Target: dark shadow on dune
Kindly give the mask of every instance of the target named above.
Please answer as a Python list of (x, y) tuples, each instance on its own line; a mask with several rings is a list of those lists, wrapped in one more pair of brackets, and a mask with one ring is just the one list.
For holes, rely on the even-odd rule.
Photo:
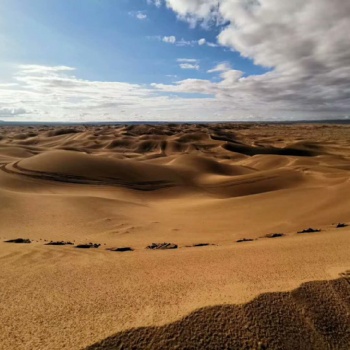
[(67, 183), (80, 184), (107, 186), (120, 186), (125, 187), (131, 189), (143, 191), (153, 191), (157, 190), (172, 187), (176, 185), (169, 181), (163, 180), (131, 182), (124, 181), (116, 178), (110, 178), (106, 177), (96, 178), (82, 176), (76, 175), (64, 174), (52, 172), (47, 172), (31, 170), (25, 168), (20, 166), (18, 162), (12, 164), (14, 170), (7, 168), (5, 164), (0, 166), (0, 170), (1, 170), (9, 174), (15, 174), (37, 179), (44, 180)]
[(316, 156), (320, 154), (320, 152), (303, 147), (297, 148), (289, 148), (291, 147), (286, 148), (264, 147), (255, 147), (247, 145), (230, 142), (223, 145), (223, 148), (229, 151), (244, 154), (250, 156), (261, 154), (281, 155), (290, 156), (309, 157)]
[(139, 349), (159, 350), (170, 349), (280, 349), (288, 350), (305, 349), (350, 349), (350, 289), (349, 274), (343, 274), (344, 277), (336, 280), (310, 282), (303, 284), (298, 288), (289, 292), (283, 292), (262, 294), (250, 302), (242, 305), (228, 305), (208, 307), (199, 310), (176, 322), (160, 327), (148, 327), (133, 329), (118, 333), (86, 348), (88, 350)]
[(81, 131), (74, 128), (57, 128), (59, 129), (55, 129), (48, 132), (47, 135), (49, 137), (59, 136), (69, 134), (73, 134), (80, 133)]

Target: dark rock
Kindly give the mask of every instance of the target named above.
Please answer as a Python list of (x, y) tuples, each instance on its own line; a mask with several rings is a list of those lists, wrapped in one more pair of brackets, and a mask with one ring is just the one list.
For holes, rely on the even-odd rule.
[(74, 247), (77, 248), (81, 248), (85, 249), (94, 248), (99, 248), (100, 244), (94, 243), (90, 243), (86, 244), (80, 244)]
[(115, 252), (122, 252), (133, 251), (134, 249), (130, 247), (120, 247), (118, 248), (107, 248), (106, 250), (112, 251)]
[(349, 226), (347, 224), (343, 223), (338, 223), (336, 227), (337, 228), (343, 228)]
[(146, 249), (158, 250), (171, 249), (176, 249), (179, 247), (175, 244), (171, 243), (152, 243), (152, 244), (146, 247)]
[(282, 233), (271, 233), (264, 236), (267, 238), (275, 238), (282, 237), (285, 235)]
[(192, 247), (200, 247), (212, 245), (208, 243), (199, 243), (197, 244), (193, 244)]
[(31, 240), (30, 239), (16, 238), (18, 239), (13, 239), (5, 241), (5, 242), (10, 243), (23, 243), (27, 244), (31, 243)]
[(244, 239), (240, 239), (235, 242), (239, 243), (244, 242), (248, 242), (253, 241), (253, 239), (247, 238), (242, 238)]
[(298, 231), (299, 234), (308, 233), (312, 233), (319, 232), (322, 230), (318, 229), (308, 228), (309, 229), (305, 229), (301, 231)]
[(55, 245), (59, 246), (66, 245), (73, 245), (73, 243), (69, 241), (65, 242), (66, 241), (49, 241), (51, 242), (44, 244), (47, 245)]

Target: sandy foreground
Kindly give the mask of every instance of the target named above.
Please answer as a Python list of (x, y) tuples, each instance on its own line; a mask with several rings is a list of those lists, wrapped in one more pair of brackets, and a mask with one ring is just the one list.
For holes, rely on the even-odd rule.
[[(346, 273), (350, 268), (350, 227), (336, 228), (337, 223), (350, 223), (350, 127), (342, 125), (240, 125), (236, 124), (170, 125), (151, 126), (0, 127), (0, 349), (7, 349), (146, 349), (218, 349), (222, 348), (273, 349), (346, 349), (350, 348), (350, 286)], [(176, 243), (179, 249), (156, 251), (144, 248), (154, 242)], [(31, 239), (31, 244), (14, 244), (3, 241), (20, 237)], [(99, 248), (77, 249), (74, 244), (101, 243)], [(132, 247), (134, 251), (121, 253), (105, 250), (112, 247)], [(44, 245), (50, 241), (71, 241), (74, 245), (60, 246)], [(302, 234), (296, 232), (313, 227), (322, 231)], [(270, 233), (284, 233), (281, 237), (267, 238)], [(210, 244), (202, 247), (192, 247), (200, 243)], [(237, 243), (244, 238), (252, 241)]]

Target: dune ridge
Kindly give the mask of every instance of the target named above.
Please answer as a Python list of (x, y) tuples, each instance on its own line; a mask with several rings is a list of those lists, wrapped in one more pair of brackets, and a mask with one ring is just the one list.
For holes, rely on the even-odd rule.
[(260, 295), (253, 300), (243, 305), (226, 305), (209, 307), (198, 310), (178, 321), (161, 327), (147, 327), (134, 329), (116, 334), (85, 348), (89, 350), (136, 349), (144, 350), (179, 349), (196, 349), (200, 348), (209, 350), (220, 349), (283, 349), (288, 350), (301, 349), (349, 349), (350, 345), (350, 277), (345, 277), (334, 280), (308, 282), (289, 292), (269, 293)]

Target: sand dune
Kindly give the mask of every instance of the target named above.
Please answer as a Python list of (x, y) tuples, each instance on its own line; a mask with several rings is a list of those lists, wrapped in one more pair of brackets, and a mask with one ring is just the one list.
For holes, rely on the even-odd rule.
[(246, 304), (234, 306), (229, 305), (204, 308), (192, 313), (188, 316), (177, 322), (161, 327), (141, 328), (119, 333), (87, 348), (87, 350), (138, 349), (237, 349), (326, 349), (348, 349), (350, 342), (350, 282), (343, 278), (337, 280), (305, 283), (300, 287), (290, 292), (263, 294)]
[[(151, 343), (139, 348), (173, 348), (188, 343), (194, 349), (201, 338), (207, 348), (239, 347), (257, 347), (259, 341), (267, 341), (270, 349), (280, 349), (282, 340), (286, 338), (285, 348), (295, 348), (299, 338), (292, 336), (298, 327), (310, 348), (350, 348), (349, 335), (336, 321), (332, 330), (322, 323), (326, 312), (339, 316), (345, 326), (349, 320), (340, 311), (339, 300), (348, 311), (347, 286), (343, 280), (308, 284), (295, 291), (282, 294), (309, 281), (334, 279), (350, 267), (350, 260), (347, 247), (350, 240), (350, 228), (336, 228), (336, 223), (350, 223), (350, 127), (330, 125), (168, 124), (160, 125), (42, 127), (0, 127), (0, 222), (1, 298), (0, 323), (7, 325), (0, 333), (0, 349), (80, 349), (118, 333), (103, 344), (124, 344), (127, 349), (152, 339)], [(159, 251), (146, 250), (148, 245), (165, 242), (175, 244), (178, 249)], [(31, 239), (31, 244), (14, 244), (2, 242), (18, 238)], [(95, 249), (74, 249), (77, 244), (87, 245), (91, 242), (100, 246)], [(320, 232), (300, 234), (296, 232), (310, 228), (320, 229)], [(74, 245), (44, 245), (50, 242), (70, 242)], [(320, 315), (314, 312), (321, 301), (325, 306)], [(220, 332), (210, 323), (217, 315)], [(278, 238), (266, 238), (273, 233), (283, 233)], [(263, 306), (270, 309), (270, 313), (261, 313)], [(290, 319), (280, 317), (281, 312), (290, 315)], [(306, 310), (313, 313), (306, 317), (301, 315)], [(276, 324), (280, 324), (281, 332), (277, 332)], [(135, 327), (149, 327), (131, 331)], [(191, 340), (187, 332), (194, 332)]]

